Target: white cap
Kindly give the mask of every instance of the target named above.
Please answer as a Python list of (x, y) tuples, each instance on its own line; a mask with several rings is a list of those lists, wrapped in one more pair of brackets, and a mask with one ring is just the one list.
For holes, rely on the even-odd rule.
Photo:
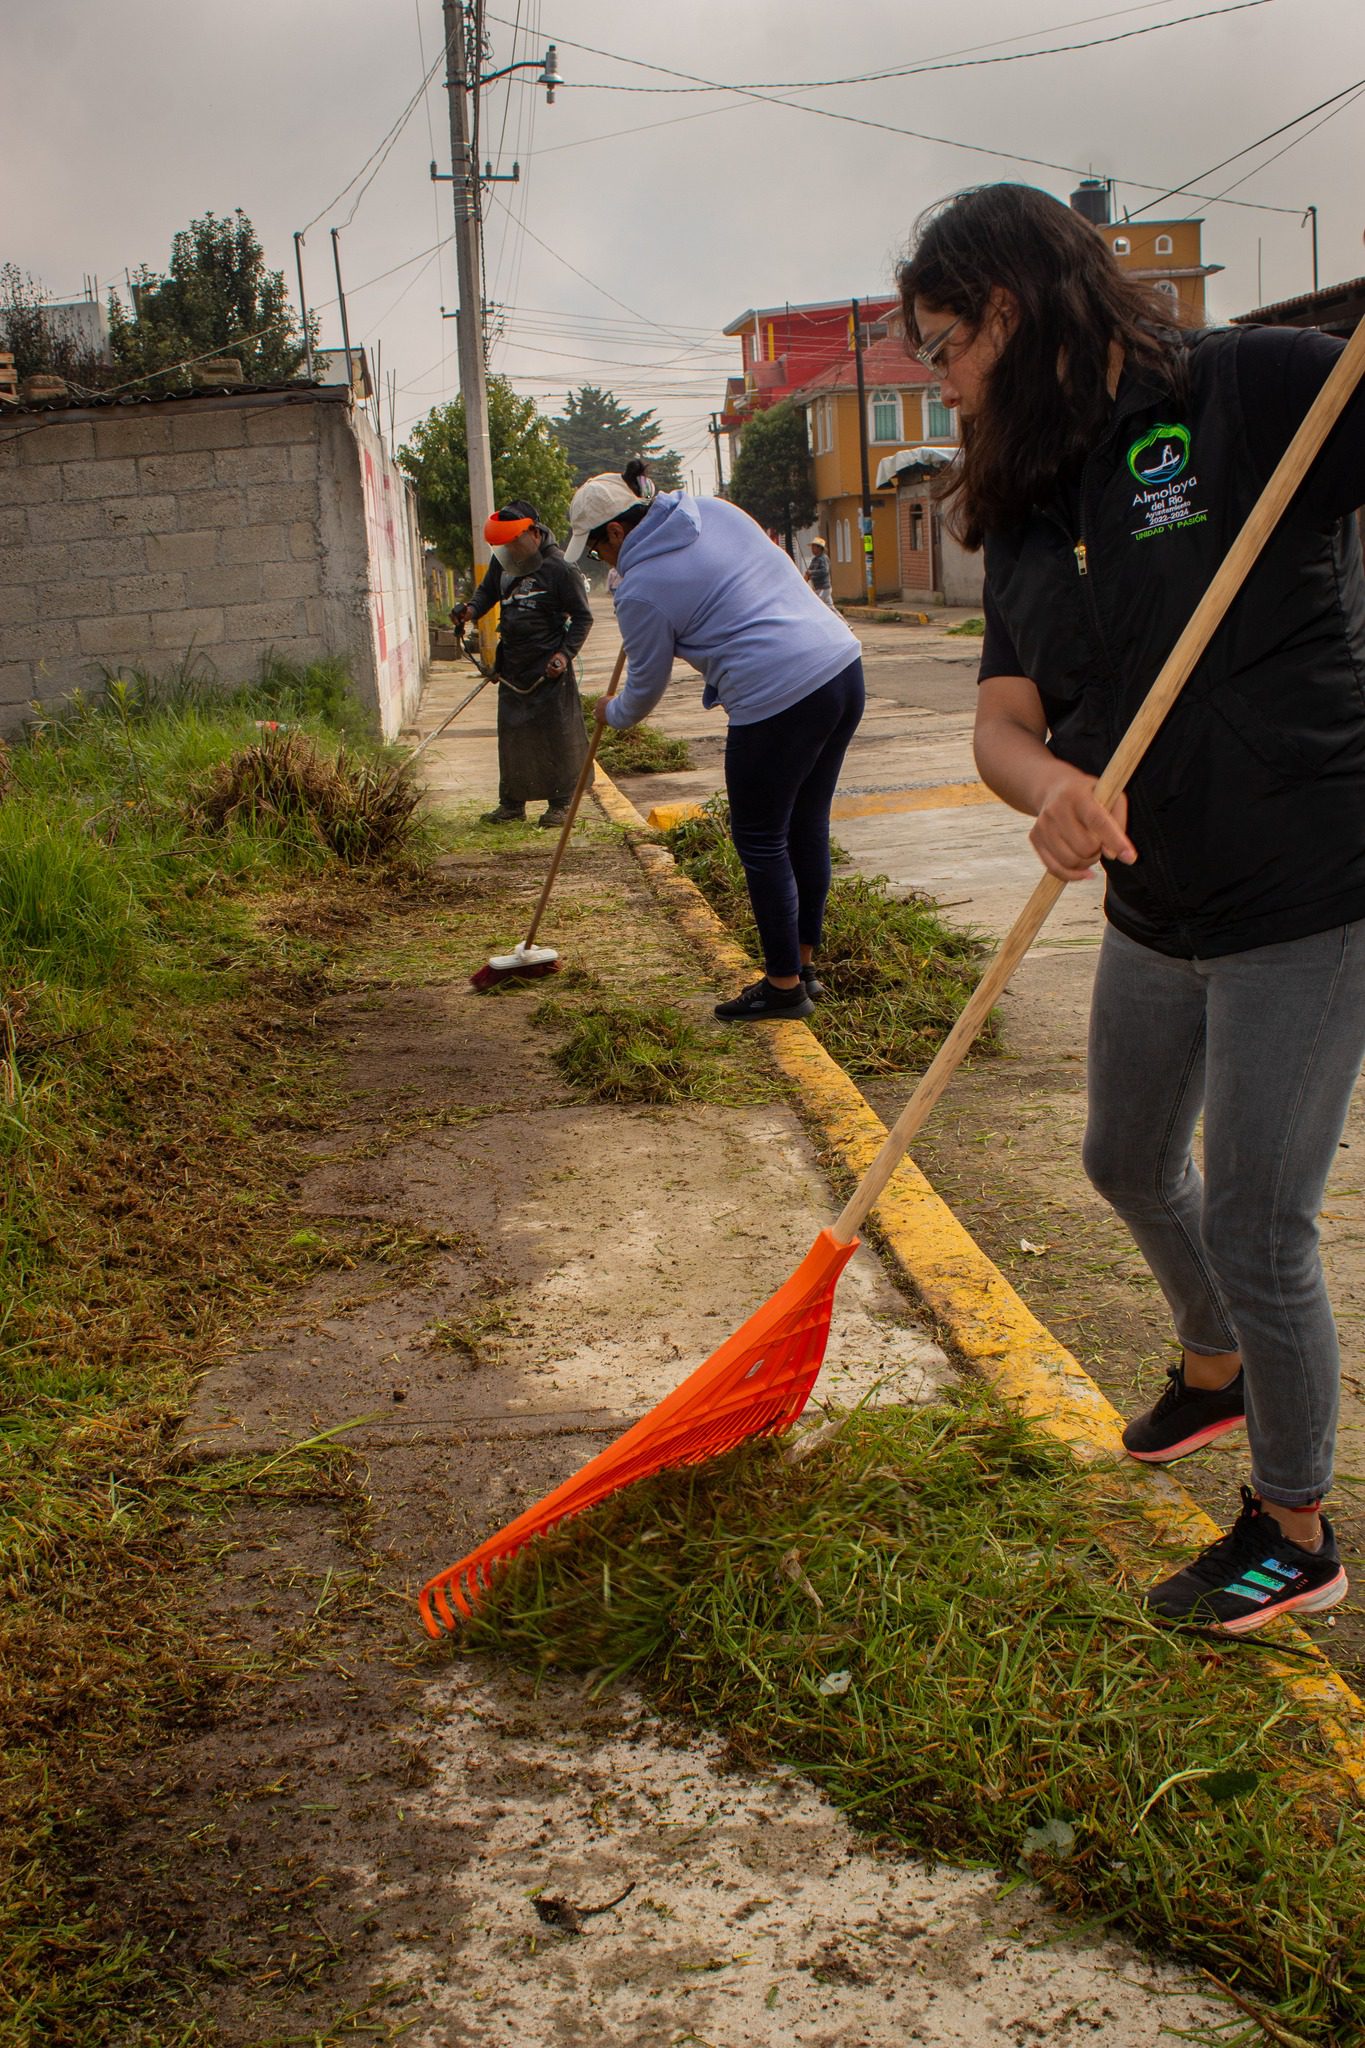
[(576, 562), (583, 553), (589, 534), (645, 502), (624, 480), (619, 473), (603, 473), (588, 479), (575, 492), (570, 509), (571, 534), (563, 552), (567, 561)]

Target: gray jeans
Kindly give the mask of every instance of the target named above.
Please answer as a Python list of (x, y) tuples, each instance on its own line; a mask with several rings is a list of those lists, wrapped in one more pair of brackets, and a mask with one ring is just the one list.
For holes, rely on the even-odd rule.
[[(1126, 1223), (1165, 1294), (1180, 1342), (1196, 1353), (1241, 1352), (1245, 1371), (1253, 1485), (1262, 1497), (1291, 1508), (1315, 1503), (1330, 1487), (1339, 1395), (1339, 1344), (1319, 1257), (1317, 1217), (1365, 1049), (1365, 921), (1304, 938), (1209, 960), (1169, 958), (1106, 928), (1091, 1011), (1085, 1168), (1091, 1181)], [(1194, 1165), (1191, 1147), (1201, 1108), (1204, 1120), (1204, 1178)]]

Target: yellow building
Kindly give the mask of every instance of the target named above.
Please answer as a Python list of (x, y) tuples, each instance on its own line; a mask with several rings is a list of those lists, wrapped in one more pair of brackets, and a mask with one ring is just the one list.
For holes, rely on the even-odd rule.
[(1111, 221), (1111, 189), (1107, 180), (1085, 179), (1071, 195), (1071, 206), (1089, 220), (1111, 249), (1120, 267), (1132, 276), (1150, 284), (1177, 302), (1187, 325), (1200, 326), (1206, 322), (1205, 278), (1222, 270), (1222, 265), (1205, 263), (1202, 253), (1202, 220), (1198, 219)]
[[(895, 334), (872, 340), (863, 350), (868, 470), (871, 485), (874, 587), (877, 597), (897, 597), (906, 581), (900, 558), (895, 484), (876, 489), (877, 471), (886, 458), (906, 448), (930, 444), (951, 447), (957, 442), (956, 415), (941, 403), (937, 381), (908, 351), (903, 337)], [(833, 596), (839, 602), (862, 599), (865, 589), (861, 527), (862, 490), (857, 367), (852, 348), (792, 395), (806, 414), (819, 531), (826, 542), (833, 573)]]

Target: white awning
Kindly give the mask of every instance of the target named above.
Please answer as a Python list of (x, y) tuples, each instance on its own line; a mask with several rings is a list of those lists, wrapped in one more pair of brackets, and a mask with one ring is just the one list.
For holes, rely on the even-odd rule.
[(952, 463), (959, 452), (956, 446), (950, 447), (923, 444), (902, 450), (883, 459), (879, 464), (876, 477), (876, 487), (880, 489), (896, 482), (897, 478), (908, 473), (931, 475), (940, 471)]

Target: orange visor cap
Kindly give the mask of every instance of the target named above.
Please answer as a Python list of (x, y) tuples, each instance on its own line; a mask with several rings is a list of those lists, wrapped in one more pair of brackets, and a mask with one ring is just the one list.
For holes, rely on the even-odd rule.
[(484, 538), (489, 545), (507, 545), (531, 530), (536, 524), (531, 518), (504, 519), (494, 514), (487, 519), (484, 530)]

